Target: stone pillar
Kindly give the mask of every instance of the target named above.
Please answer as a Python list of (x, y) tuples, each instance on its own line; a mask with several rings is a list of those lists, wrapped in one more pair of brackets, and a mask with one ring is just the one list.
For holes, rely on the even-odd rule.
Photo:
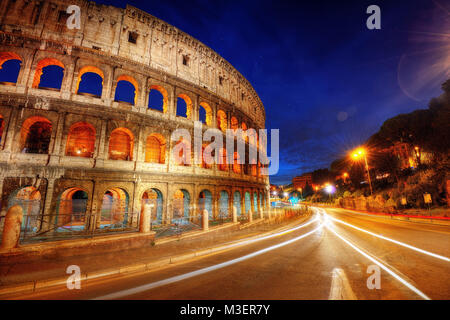
[(237, 210), (235, 206), (233, 206), (232, 213), (232, 222), (235, 223), (237, 222)]
[(23, 208), (19, 205), (13, 205), (8, 211), (6, 215), (4, 225), (2, 237), (2, 242), (0, 246), (0, 251), (6, 251), (17, 247), (19, 242), (20, 236), (20, 231), (23, 218)]
[(62, 80), (61, 88), (62, 98), (65, 99), (70, 99), (71, 95), (72, 81), (73, 83), (74, 73), (74, 63), (70, 63), (64, 73), (63, 82)]
[(251, 210), (250, 209), (248, 213), (249, 215), (249, 222), (252, 222), (253, 220), (253, 211)]
[(61, 148), (63, 134), (65, 118), (65, 112), (64, 112), (59, 113), (59, 114), (56, 132), (54, 142), (52, 155), (64, 155), (64, 148)]
[(208, 211), (205, 209), (204, 208), (202, 215), (202, 225), (203, 231), (208, 231), (209, 229), (209, 222)]
[[(4, 151), (12, 152), (13, 141), (15, 140), (17, 124), (18, 120), (19, 113), (19, 109), (17, 108), (13, 108), (10, 116), (10, 120), (8, 122), (7, 132), (6, 139), (4, 146)], [(19, 153), (22, 150), (18, 150), (21, 146), (17, 146), (15, 149), (17, 148), (17, 149)], [(18, 128), (19, 130), (20, 132), (20, 128)], [(18, 138), (20, 139), (20, 135)]]
[(47, 181), (47, 188), (45, 196), (44, 205), (42, 212), (43, 217), (44, 215), (43, 224), (41, 228), (43, 230), (48, 230), (49, 226), (55, 221), (51, 221), (52, 217), (53, 219), (56, 218), (52, 216), (51, 213), (52, 200), (54, 191), (55, 178), (48, 178)]
[(153, 206), (153, 204), (150, 204), (146, 203), (141, 211), (140, 223), (139, 230), (142, 233), (148, 233), (150, 232), (151, 220), (151, 210)]

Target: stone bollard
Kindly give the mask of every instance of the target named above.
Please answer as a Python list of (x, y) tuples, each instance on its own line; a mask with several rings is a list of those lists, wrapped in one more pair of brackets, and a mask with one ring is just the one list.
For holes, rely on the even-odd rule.
[(236, 223), (237, 221), (237, 209), (234, 205), (233, 207), (232, 218), (233, 223)]
[(139, 231), (142, 233), (148, 233), (150, 232), (151, 222), (151, 208), (154, 206), (151, 204), (144, 204), (144, 208), (142, 211), (140, 221)]
[(205, 208), (203, 211), (202, 221), (203, 231), (208, 231), (209, 229), (209, 215), (207, 210)]
[(2, 242), (0, 247), (0, 251), (12, 249), (17, 247), (19, 242), (20, 235), (20, 231), (23, 218), (23, 208), (19, 205), (14, 205), (8, 209), (7, 213), (6, 213), (4, 225), (3, 229)]
[(248, 211), (249, 217), (249, 222), (252, 222), (253, 220), (253, 214), (251, 210)]

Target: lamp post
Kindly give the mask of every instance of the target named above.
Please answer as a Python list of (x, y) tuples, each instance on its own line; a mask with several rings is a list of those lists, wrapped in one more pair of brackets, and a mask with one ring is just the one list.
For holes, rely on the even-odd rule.
[(352, 155), (355, 160), (361, 157), (363, 157), (365, 162), (365, 165), (368, 177), (369, 184), (371, 196), (373, 193), (371, 181), (370, 173), (367, 159), (366, 152), (363, 148), (358, 148)]

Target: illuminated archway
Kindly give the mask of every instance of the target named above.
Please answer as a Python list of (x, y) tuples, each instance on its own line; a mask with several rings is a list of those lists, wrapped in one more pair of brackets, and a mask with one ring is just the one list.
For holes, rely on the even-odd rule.
[(192, 109), (192, 102), (190, 98), (190, 97), (185, 94), (180, 94), (177, 99), (177, 105), (176, 116), (183, 117), (188, 118), (186, 119), (191, 119)]
[(96, 67), (92, 66), (86, 66), (80, 69), (77, 81), (76, 88), (76, 93), (78, 94), (82, 93), (86, 93), (94, 95), (101, 98), (102, 93), (104, 77), (103, 71)]
[(154, 133), (148, 136), (146, 140), (145, 155), (145, 162), (156, 163), (165, 164), (165, 153), (166, 145), (164, 137), (160, 134)]
[(149, 95), (149, 99), (148, 108), (156, 110), (161, 111), (166, 114), (168, 107), (168, 94), (165, 88), (161, 86), (157, 85), (152, 85), (150, 88)]
[(129, 198), (128, 193), (124, 190), (120, 188), (110, 188), (104, 193), (102, 201), (100, 223), (99, 228), (101, 229), (105, 228), (112, 229), (125, 228), (128, 224), (128, 212)]
[(239, 128), (239, 123), (237, 118), (233, 116), (232, 116), (230, 120), (230, 123), (231, 129), (236, 130)]
[(17, 81), (21, 66), (22, 60), (20, 56), (15, 53), (11, 52), (0, 52), (0, 82), (11, 83), (16, 83)]
[(117, 85), (115, 93), (115, 101), (127, 102), (136, 106), (139, 92), (139, 86), (137, 82), (133, 77), (125, 75), (120, 75), (117, 80)]
[(223, 219), (227, 219), (229, 216), (229, 195), (227, 191), (223, 190), (219, 192), (219, 218)]
[(32, 233), (36, 232), (40, 230), (41, 224), (41, 217), (40, 213), (41, 205), (41, 193), (35, 187), (31, 186), (27, 186), (20, 188), (11, 193), (8, 199), (8, 209), (14, 205), (18, 205), (22, 207), (23, 212), (23, 216), (21, 228), (22, 236), (26, 236), (26, 233)]
[(209, 126), (212, 124), (212, 108), (206, 102), (202, 102), (200, 103), (199, 114), (199, 121)]
[(240, 174), (242, 171), (242, 164), (238, 163), (240, 162), (240, 157), (238, 152), (234, 152), (233, 173), (234, 171), (236, 174)]
[(249, 192), (247, 192), (249, 191), (245, 192), (244, 197), (245, 210), (245, 214), (248, 214), (251, 209), (251, 196)]
[(218, 128), (223, 131), (226, 131), (227, 127), (227, 118), (226, 113), (222, 110), (218, 110), (217, 115), (217, 128)]
[(55, 226), (57, 232), (66, 232), (79, 231), (84, 230), (86, 221), (85, 217), (87, 209), (88, 195), (85, 191), (79, 188), (74, 187), (66, 190), (59, 196), (57, 204), (57, 216), (55, 220)]
[(247, 132), (248, 128), (245, 122), (242, 122), (241, 127), (243, 136), (245, 136), (245, 139), (244, 139), (248, 144), (248, 139)]
[(57, 59), (51, 58), (45, 58), (40, 60), (36, 67), (36, 69), (32, 85), (32, 88), (37, 88), (41, 87), (58, 89), (58, 91), (61, 87), (65, 67), (63, 63)]
[(180, 138), (175, 144), (173, 151), (173, 155), (174, 161), (176, 165), (186, 166), (190, 166), (191, 162), (191, 146), (190, 142), (182, 138)]
[(161, 224), (162, 222), (163, 204), (163, 197), (162, 193), (159, 189), (153, 188), (151, 188), (143, 193), (142, 200), (142, 210), (144, 210), (144, 205), (148, 204), (149, 205), (151, 206), (151, 223), (154, 224)]
[(134, 136), (130, 130), (126, 128), (117, 128), (112, 131), (109, 141), (109, 159), (116, 160), (123, 160), (132, 161), (133, 157)]
[(228, 171), (227, 157), (227, 153), (225, 148), (221, 148), (219, 152), (219, 160), (218, 169), (222, 171)]
[(233, 200), (233, 206), (236, 208), (237, 216), (240, 216), (241, 214), (241, 207), (242, 203), (241, 202), (241, 193), (239, 191), (235, 191), (234, 193)]
[(43, 117), (37, 116), (33, 116), (24, 121), (21, 129), (20, 138), (20, 151), (23, 153), (28, 153), (47, 154), (49, 151), (49, 147), (51, 139), (52, 126), (51, 122), (47, 119)]
[(185, 218), (189, 218), (190, 214), (190, 196), (188, 191), (184, 189), (179, 189), (174, 193), (172, 201), (173, 205), (173, 210), (172, 221), (175, 220)]
[(201, 167), (205, 169), (211, 169), (214, 161), (214, 151), (210, 145), (211, 144), (204, 143), (202, 146), (202, 156), (201, 154), (202, 160)]
[(67, 140), (66, 153), (67, 156), (74, 156), (79, 157), (92, 158), (94, 153), (96, 134), (94, 127), (88, 123), (84, 122), (79, 122), (72, 125), (69, 131)]

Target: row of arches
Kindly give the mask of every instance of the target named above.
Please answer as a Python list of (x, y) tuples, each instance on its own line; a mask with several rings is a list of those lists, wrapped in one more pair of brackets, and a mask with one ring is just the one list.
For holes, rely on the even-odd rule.
[[(64, 76), (65, 66), (61, 61), (55, 58), (43, 58), (37, 63), (31, 87), (36, 88), (61, 91)], [(103, 96), (104, 90), (105, 73), (99, 67), (87, 65), (80, 68), (76, 80), (75, 89), (75, 93), (81, 95), (86, 95), (99, 98)], [(176, 116), (186, 118), (191, 120), (200, 120), (204, 125), (213, 126), (213, 112), (211, 107), (207, 102), (203, 101), (199, 102), (198, 119), (193, 119), (193, 103), (191, 98), (187, 94), (181, 93), (176, 97)], [(136, 106), (140, 90), (138, 82), (133, 76), (127, 75), (120, 75), (115, 79), (114, 100), (118, 102), (124, 102)], [(23, 59), (17, 54), (13, 52), (0, 52), (0, 83), (13, 85), (17, 82)], [(151, 85), (149, 89), (147, 107), (164, 113), (168, 112), (169, 96), (167, 89), (160, 85)], [(226, 111), (219, 109), (216, 116), (216, 126), (224, 131), (228, 128), (228, 121)], [(238, 129), (247, 130), (247, 124), (243, 121), (240, 126), (238, 120), (234, 115), (230, 119), (230, 128), (234, 130)]]
[[(48, 154), (52, 137), (52, 124), (47, 118), (40, 116), (33, 116), (26, 119), (23, 123), (20, 133), (19, 149), (21, 153), (44, 154)], [(73, 157), (93, 158), (94, 155), (97, 136), (96, 129), (89, 122), (81, 121), (71, 125), (67, 136), (67, 140), (65, 148), (65, 155)], [(131, 161), (135, 159), (134, 150), (135, 138), (132, 132), (128, 128), (120, 127), (113, 130), (110, 134), (108, 142), (108, 159), (115, 160)], [(150, 133), (145, 140), (145, 153), (144, 162), (162, 164), (166, 163), (166, 140), (164, 136), (158, 133)], [(226, 148), (219, 149), (219, 159), (223, 162), (218, 164), (218, 170), (223, 171), (227, 171), (231, 168), (234, 173), (241, 174), (242, 172), (256, 176), (258, 172), (261, 173), (261, 163), (250, 165), (250, 171), (248, 165), (239, 163), (240, 159), (238, 152), (234, 152), (234, 158), (231, 167), (227, 162), (227, 155)], [(192, 152), (189, 142), (181, 139), (175, 145), (179, 147), (179, 152), (174, 159), (177, 165), (190, 165)], [(203, 154), (207, 151), (214, 156), (214, 152), (209, 152), (210, 145), (205, 144), (202, 146), (202, 160), (201, 167), (207, 169), (212, 169), (212, 164), (205, 161)], [(3, 117), (0, 115), (1, 124), (0, 129), (2, 132), (3, 124)]]
[[(231, 219), (233, 206), (236, 210), (238, 217), (243, 214), (248, 215), (251, 210), (258, 211), (266, 209), (265, 195), (261, 192), (256, 192), (245, 191), (243, 195), (238, 189), (231, 193), (226, 190), (221, 190), (217, 195), (218, 199), (214, 199), (213, 193), (208, 189), (203, 189), (193, 200), (188, 190), (182, 188), (175, 191), (172, 195), (170, 212), (165, 216), (163, 192), (156, 188), (151, 188), (144, 191), (140, 200), (142, 211), (145, 205), (151, 204), (152, 224), (161, 224), (176, 220), (196, 218), (206, 209), (210, 220), (225, 219)], [(60, 233), (69, 232), (74, 233), (86, 231), (89, 222), (94, 221), (88, 214), (91, 204), (88, 193), (83, 187), (70, 187), (61, 192), (56, 199), (54, 214), (42, 214), (43, 208), (43, 201), (40, 191), (33, 186), (24, 186), (12, 192), (8, 198), (8, 209), (14, 205), (20, 205), (23, 210), (23, 217), (21, 230), (24, 235), (46, 231), (42, 228), (47, 228), (49, 232)], [(121, 229), (131, 226), (130, 211), (130, 197), (127, 191), (119, 187), (113, 187), (107, 189), (102, 195), (100, 207), (94, 229), (99, 230), (112, 230)], [(196, 211), (192, 210), (194, 200), (196, 201)], [(217, 215), (214, 214), (214, 208), (217, 204)]]

